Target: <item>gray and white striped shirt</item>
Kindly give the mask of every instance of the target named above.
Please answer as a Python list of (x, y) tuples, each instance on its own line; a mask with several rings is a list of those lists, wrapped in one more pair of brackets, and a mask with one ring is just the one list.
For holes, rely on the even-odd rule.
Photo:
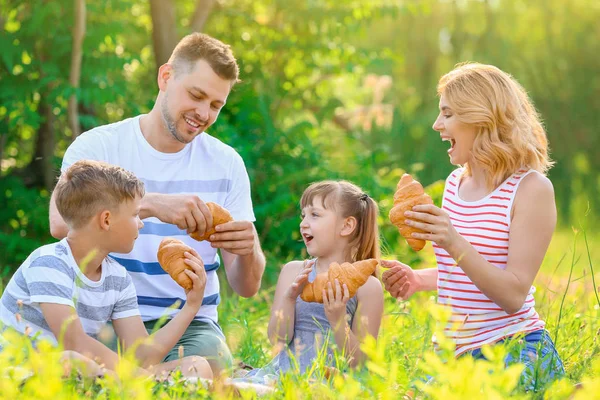
[(9, 326), (22, 333), (33, 336), (40, 332), (38, 338), (45, 338), (57, 345), (57, 340), (51, 331), (41, 311), (40, 303), (48, 303), (68, 305), (75, 309), (86, 334), (96, 338), (103, 326), (110, 320), (140, 315), (135, 289), (131, 279), (124, 267), (108, 256), (102, 263), (102, 271), (100, 280), (92, 281), (83, 274), (73, 257), (67, 240), (63, 239), (59, 242), (43, 246), (34, 251), (17, 270), (9, 282), (0, 300), (0, 320), (4, 329)]

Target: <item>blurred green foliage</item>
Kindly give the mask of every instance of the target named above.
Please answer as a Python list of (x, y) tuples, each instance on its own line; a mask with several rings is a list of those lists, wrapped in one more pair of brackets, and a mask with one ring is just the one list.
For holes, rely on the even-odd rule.
[[(316, 179), (350, 179), (379, 201), (385, 251), (412, 262), (416, 257), (398, 238), (398, 232), (386, 221), (392, 194), (402, 170), (413, 173), (439, 201), (443, 180), (451, 170), (445, 146), (431, 127), (437, 113), (436, 85), (438, 78), (457, 63), (469, 60), (494, 64), (515, 76), (528, 90), (545, 121), (556, 166), (551, 172), (562, 226), (583, 221), (593, 226), (599, 205), (600, 159), (596, 156), (600, 138), (595, 132), (600, 126), (600, 40), (600, 3), (593, 0), (562, 1), (558, 0), (418, 1), (356, 1), (218, 0), (211, 11), (204, 31), (232, 45), (240, 64), (242, 82), (236, 86), (211, 133), (238, 150), (246, 162), (251, 178), (258, 231), (270, 261), (265, 281), (273, 283), (282, 261), (304, 256), (298, 229), (298, 202), (304, 188)], [(0, 267), (9, 275), (32, 249), (50, 240), (47, 218), (48, 192), (28, 183), (27, 175), (36, 172), (26, 168), (34, 159), (37, 133), (48, 117), (40, 111), (43, 104), (51, 109), (55, 159), (52, 163), (58, 175), (60, 160), (71, 139), (66, 112), (67, 99), (75, 89), (79, 100), (79, 118), (84, 130), (149, 110), (156, 95), (156, 70), (152, 48), (152, 24), (149, 1), (129, 0), (87, 1), (87, 22), (80, 89), (71, 88), (69, 82), (73, 2), (0, 0), (0, 132), (1, 166), (0, 193)], [(175, 0), (178, 36), (186, 35), (197, 1)]]

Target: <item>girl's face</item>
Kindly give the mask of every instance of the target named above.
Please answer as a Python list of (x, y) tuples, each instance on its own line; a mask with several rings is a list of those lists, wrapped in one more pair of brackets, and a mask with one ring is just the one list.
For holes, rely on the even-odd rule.
[(440, 112), (432, 127), (435, 131), (439, 132), (442, 140), (450, 142), (451, 146), (448, 152), (451, 164), (456, 165), (463, 165), (470, 161), (472, 148), (477, 134), (477, 130), (475, 126), (458, 121), (453, 111), (446, 102), (443, 95), (440, 98), (439, 108)]
[(302, 211), (302, 220), (300, 224), (300, 231), (309, 255), (313, 257), (324, 257), (344, 248), (347, 244), (347, 239), (342, 234), (344, 227), (344, 218), (340, 217), (332, 208), (327, 209), (323, 206), (322, 197), (318, 196), (313, 199), (313, 204), (306, 207)]

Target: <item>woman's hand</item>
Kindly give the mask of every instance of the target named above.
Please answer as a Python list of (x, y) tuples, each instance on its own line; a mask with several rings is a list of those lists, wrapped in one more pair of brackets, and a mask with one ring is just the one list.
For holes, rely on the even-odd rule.
[(326, 316), (332, 328), (336, 329), (338, 324), (343, 321), (344, 321), (346, 313), (346, 305), (350, 297), (347, 285), (340, 286), (339, 280), (336, 278), (333, 286), (330, 281), (327, 284), (327, 288), (323, 290), (323, 303)]
[(407, 211), (403, 214), (406, 216), (405, 224), (412, 227), (418, 228), (426, 233), (412, 233), (413, 238), (431, 241), (443, 248), (450, 253), (450, 248), (461, 238), (460, 234), (456, 231), (451, 222), (449, 216), (445, 211), (434, 205), (417, 205), (412, 208), (412, 211)]
[(421, 290), (422, 286), (422, 279), (411, 267), (395, 260), (381, 260), (380, 265), (388, 269), (382, 275), (382, 279), (385, 289), (395, 298), (402, 300), (406, 300), (417, 291)]

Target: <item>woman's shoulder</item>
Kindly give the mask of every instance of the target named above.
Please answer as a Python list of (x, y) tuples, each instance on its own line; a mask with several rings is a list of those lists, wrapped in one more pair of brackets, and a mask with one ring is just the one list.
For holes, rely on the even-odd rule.
[(533, 197), (532, 200), (540, 196), (554, 196), (554, 190), (553, 185), (549, 178), (537, 171), (532, 171), (523, 177), (519, 185), (517, 192), (517, 196), (521, 198), (529, 198)]

